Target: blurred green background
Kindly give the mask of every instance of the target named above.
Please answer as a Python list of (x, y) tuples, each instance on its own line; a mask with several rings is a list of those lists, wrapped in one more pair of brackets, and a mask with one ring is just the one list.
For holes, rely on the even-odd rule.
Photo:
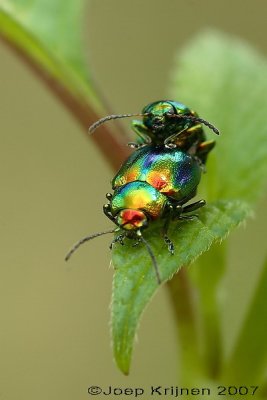
[[(88, 398), (87, 387), (91, 385), (146, 387), (150, 385), (177, 385), (178, 381), (175, 332), (167, 297), (163, 287), (147, 309), (140, 327), (130, 377), (124, 377), (113, 364), (109, 329), (112, 271), (108, 268), (110, 260), (108, 246), (110, 238), (103, 237), (83, 247), (66, 266), (64, 256), (73, 242), (87, 234), (110, 228), (110, 223), (101, 212), (113, 173), (102, 156), (65, 109), (33, 74), (2, 42), (0, 46), (1, 90), (1, 170), (1, 198), (0, 228), (1, 240), (0, 303), (1, 326), (0, 331), (0, 399), (51, 399), (81, 400)], [(85, 16), (85, 43), (93, 75), (115, 113), (137, 112), (150, 101), (166, 98), (174, 56), (196, 33), (210, 27), (241, 37), (263, 53), (267, 53), (266, 34), (266, 4), (260, 0), (253, 1), (159, 1), (92, 0)], [(231, 245), (231, 266), (221, 287), (221, 295), (224, 301), (223, 328), (226, 350), (230, 351), (257, 280), (266, 250), (266, 200), (259, 207), (255, 219), (233, 234)]]

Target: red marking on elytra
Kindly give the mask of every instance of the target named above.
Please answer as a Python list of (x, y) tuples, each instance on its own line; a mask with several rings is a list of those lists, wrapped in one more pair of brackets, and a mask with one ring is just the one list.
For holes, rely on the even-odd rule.
[(167, 183), (166, 181), (166, 177), (156, 172), (157, 173), (151, 173), (150, 177), (149, 182), (153, 187), (160, 191), (165, 187), (166, 187)]
[(173, 195), (177, 194), (177, 191), (176, 191), (172, 189), (171, 189), (167, 191), (163, 191), (163, 193), (169, 196), (173, 196)]
[(126, 176), (126, 182), (131, 182), (135, 180), (136, 178), (136, 171), (131, 171), (127, 173)]

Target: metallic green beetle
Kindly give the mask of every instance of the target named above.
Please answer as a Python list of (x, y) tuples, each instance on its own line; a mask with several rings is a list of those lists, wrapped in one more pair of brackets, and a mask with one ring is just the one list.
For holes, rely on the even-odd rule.
[(219, 133), (217, 129), (208, 122), (200, 118), (197, 113), (181, 103), (174, 101), (157, 101), (147, 105), (142, 111), (143, 117), (143, 121), (136, 120), (132, 121), (132, 129), (136, 132), (140, 139), (139, 144), (144, 145), (151, 143), (155, 145), (159, 145), (163, 144), (167, 147), (177, 147), (187, 152), (192, 155), (196, 155), (204, 165), (208, 154), (216, 144), (214, 140), (207, 141), (201, 122), (208, 126), (217, 134)]
[(132, 128), (138, 136), (137, 143), (129, 143), (130, 147), (137, 148), (151, 144), (155, 146), (159, 145), (163, 145), (168, 148), (172, 148), (176, 147), (187, 152), (191, 155), (198, 157), (202, 164), (206, 164), (207, 154), (211, 151), (215, 144), (215, 140), (206, 140), (206, 136), (202, 126), (202, 123), (214, 131), (214, 133), (219, 134), (218, 129), (209, 122), (199, 117), (197, 113), (181, 103), (170, 100), (161, 100), (147, 104), (143, 109), (141, 114), (130, 114), (112, 115), (102, 118), (90, 127), (89, 132), (91, 133), (104, 122), (114, 119), (136, 116), (142, 116), (144, 120), (132, 120)]
[(197, 159), (189, 155), (185, 152), (175, 148), (170, 149), (163, 146), (156, 146), (148, 145), (138, 149), (133, 153), (129, 157), (122, 165), (112, 181), (112, 186), (113, 190), (130, 182), (137, 181), (143, 181), (147, 182), (160, 192), (176, 201), (184, 203), (194, 196), (201, 177), (201, 171), (200, 164)]
[(143, 110), (141, 114), (132, 114), (110, 115), (99, 120), (89, 128), (89, 133), (93, 132), (97, 127), (109, 120), (135, 116), (143, 116), (143, 121), (135, 120), (131, 124), (138, 137), (138, 143), (128, 144), (136, 150), (124, 163), (112, 181), (113, 194), (107, 193), (106, 197), (110, 201), (103, 206), (103, 211), (108, 218), (117, 225), (117, 228), (85, 237), (75, 244), (66, 257), (67, 261), (80, 245), (89, 240), (107, 233), (118, 233), (111, 245), (117, 242), (122, 244), (125, 237), (137, 240), (135, 244), (143, 242), (148, 250), (154, 266), (158, 282), (161, 282), (156, 259), (149, 244), (141, 233), (153, 220), (164, 219), (162, 234), (171, 254), (174, 254), (174, 246), (167, 234), (169, 223), (172, 219), (191, 219), (195, 216), (185, 214), (196, 210), (205, 205), (205, 200), (200, 200), (185, 206), (189, 200), (195, 196), (205, 162), (208, 154), (215, 145), (215, 141), (207, 141), (202, 127), (202, 123), (218, 134), (220, 133), (211, 123), (199, 117), (196, 113), (186, 106), (177, 102), (168, 100), (149, 103)]
[(154, 266), (158, 282), (159, 284), (161, 280), (156, 260), (148, 242), (143, 238), (142, 231), (154, 220), (163, 219), (162, 234), (170, 252), (174, 255), (174, 246), (167, 233), (169, 224), (172, 219), (193, 219), (192, 215), (184, 215), (205, 205), (205, 201), (201, 200), (188, 205), (184, 205), (195, 195), (201, 176), (201, 168), (200, 163), (197, 159), (176, 148), (169, 149), (164, 146), (157, 146), (147, 145), (136, 150), (125, 162), (112, 181), (113, 194), (109, 193), (106, 195), (109, 202), (103, 206), (104, 212), (110, 220), (116, 224), (117, 228), (110, 231), (95, 234), (82, 239), (71, 249), (66, 258), (67, 260), (79, 246), (86, 241), (106, 233), (118, 232), (110, 247), (117, 242), (123, 244), (123, 240), (127, 237), (136, 240), (136, 244), (142, 241), (146, 246)]

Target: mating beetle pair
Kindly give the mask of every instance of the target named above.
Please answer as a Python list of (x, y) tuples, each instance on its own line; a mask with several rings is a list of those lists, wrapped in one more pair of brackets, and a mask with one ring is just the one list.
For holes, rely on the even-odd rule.
[(219, 135), (219, 131), (213, 125), (201, 118), (193, 111), (184, 105), (174, 101), (157, 101), (146, 106), (140, 114), (131, 114), (113, 115), (102, 118), (90, 127), (89, 132), (93, 132), (97, 127), (108, 120), (136, 116), (143, 116), (143, 121), (135, 120), (131, 124), (138, 137), (137, 143), (128, 144), (136, 149), (124, 163), (112, 181), (113, 194), (107, 193), (108, 203), (104, 205), (103, 209), (108, 218), (116, 224), (117, 228), (112, 230), (95, 234), (84, 238), (77, 243), (66, 256), (66, 261), (81, 244), (98, 236), (108, 233), (119, 232), (111, 244), (118, 242), (122, 244), (125, 237), (136, 239), (135, 245), (142, 241), (147, 249), (154, 266), (158, 283), (162, 283), (155, 257), (149, 244), (143, 236), (142, 231), (152, 221), (160, 218), (164, 220), (163, 229), (163, 236), (170, 252), (174, 254), (174, 246), (167, 234), (169, 222), (173, 219), (192, 219), (193, 215), (184, 215), (205, 205), (205, 200), (200, 200), (192, 204), (184, 205), (195, 196), (200, 179), (202, 170), (209, 152), (215, 145), (215, 141), (207, 141), (202, 127), (202, 123)]

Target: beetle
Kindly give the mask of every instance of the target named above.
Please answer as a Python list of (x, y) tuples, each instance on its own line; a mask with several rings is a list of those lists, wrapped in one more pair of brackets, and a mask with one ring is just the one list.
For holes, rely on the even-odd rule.
[(137, 143), (130, 142), (129, 146), (136, 149), (140, 147), (152, 144), (153, 146), (162, 145), (168, 148), (172, 148), (176, 147), (185, 151), (194, 156), (198, 157), (202, 164), (206, 163), (208, 153), (212, 150), (215, 145), (215, 140), (206, 140), (206, 136), (202, 126), (205, 125), (218, 135), (219, 131), (216, 127), (209, 122), (199, 117), (197, 113), (184, 104), (171, 100), (161, 100), (150, 103), (144, 107), (140, 114), (123, 114), (106, 116), (95, 123), (89, 128), (89, 133), (91, 133), (102, 124), (109, 120), (137, 116), (142, 116), (144, 120), (132, 120), (132, 128), (137, 135)]
[(142, 232), (152, 221), (160, 219), (164, 220), (162, 229), (163, 237), (170, 253), (174, 255), (174, 246), (167, 233), (170, 221), (174, 219), (183, 220), (189, 220), (195, 217), (187, 214), (205, 205), (205, 200), (200, 200), (188, 205), (185, 204), (195, 196), (197, 188), (201, 178), (202, 169), (199, 160), (178, 148), (170, 148), (160, 145), (147, 145), (139, 148), (126, 160), (112, 181), (112, 188), (114, 192), (106, 195), (109, 202), (103, 206), (104, 213), (117, 227), (111, 230), (94, 234), (86, 237), (77, 242), (65, 257), (67, 261), (80, 245), (94, 238), (107, 233), (117, 233), (111, 244), (118, 243), (123, 244), (125, 238), (135, 239), (134, 245), (143, 242), (151, 258), (155, 271), (158, 283), (162, 283), (156, 259), (150, 246)]

